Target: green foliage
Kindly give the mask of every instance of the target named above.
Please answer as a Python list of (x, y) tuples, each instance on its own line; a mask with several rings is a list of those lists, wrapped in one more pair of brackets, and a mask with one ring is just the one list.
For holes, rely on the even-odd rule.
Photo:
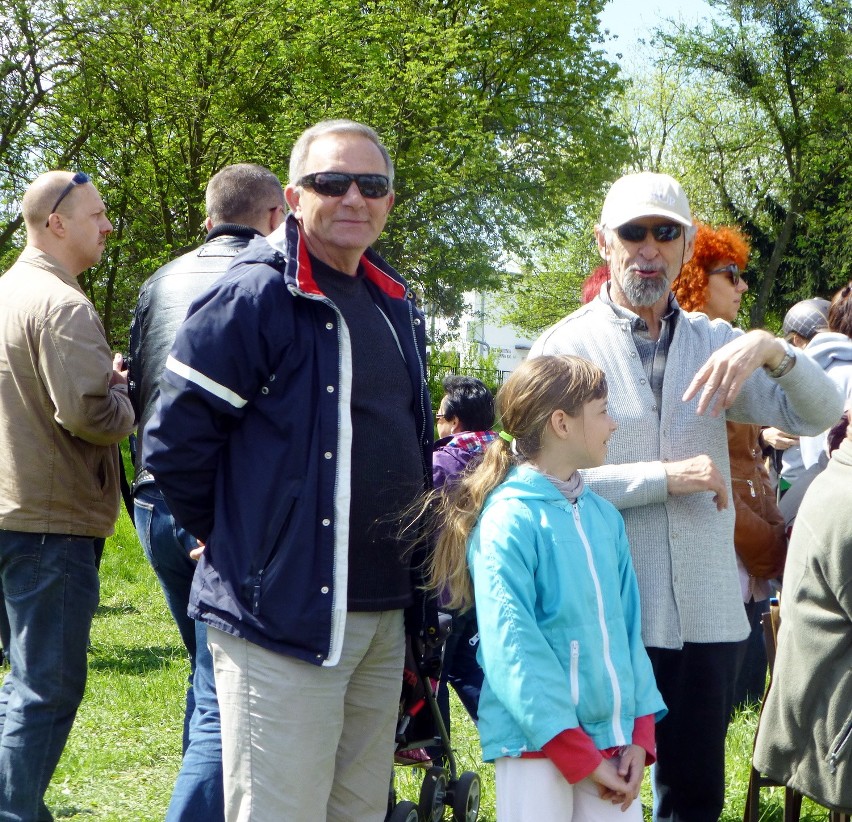
[(496, 393), (503, 381), (503, 373), (498, 367), (499, 354), (495, 351), (482, 354), (479, 346), (474, 344), (461, 353), (457, 348), (437, 346), (433, 344), (430, 349), (427, 367), (427, 379), (433, 411), (437, 412), (444, 393), (442, 385), (443, 379), (451, 375), (461, 375), (474, 377), (482, 381), (492, 393)]
[(641, 148), (645, 158), (680, 177), (692, 193), (696, 215), (714, 223), (731, 221), (743, 227), (753, 242), (753, 260), (748, 272), (754, 295), (750, 322), (760, 326), (769, 312), (780, 312), (801, 297), (828, 293), (852, 276), (847, 229), (852, 158), (847, 128), (852, 111), (852, 77), (848, 59), (852, 46), (852, 32), (848, 25), (852, 9), (849, 0), (829, 3), (780, 0), (715, 0), (713, 7), (724, 16), (690, 30), (676, 25), (659, 33), (660, 44), (667, 48), (656, 74), (667, 79), (664, 97), (644, 93), (641, 76), (632, 90), (643, 98), (645, 119), (637, 118), (658, 128)]
[(595, 219), (591, 213), (593, 208), (600, 208), (602, 197), (597, 204), (588, 208), (586, 220), (566, 218), (565, 222), (570, 228), (566, 236), (556, 231), (541, 234), (537, 239), (531, 262), (522, 266), (521, 271), (505, 280), (499, 295), (501, 321), (526, 335), (533, 337), (580, 306), (583, 282), (602, 261), (596, 249), (593, 232)]
[[(125, 0), (118, 6), (104, 0), (83, 0), (75, 8), (81, 22), (55, 47), (68, 70), (28, 124), (28, 139), (40, 146), (36, 167), (75, 165), (94, 172), (116, 228), (104, 260), (84, 281), (116, 345), (123, 344), (139, 285), (156, 267), (202, 239), (203, 189), (210, 175), (228, 162), (256, 161), (284, 176), (291, 144), (301, 129), (325, 117), (349, 117), (371, 123), (385, 139), (397, 165), (397, 201), (379, 248), (413, 283), (437, 312), (452, 314), (461, 309), (463, 291), (495, 286), (504, 256), (526, 260), (531, 236), (548, 226), (561, 225), (567, 208), (608, 177), (625, 152), (624, 141), (605, 104), (617, 84), (615, 68), (598, 47), (597, 15), (604, 2), (554, 4), (492, 0), (376, 0), (372, 2), (303, 0), (265, 7), (242, 0)], [(45, 19), (56, 20), (60, 12), (45, 6)]]

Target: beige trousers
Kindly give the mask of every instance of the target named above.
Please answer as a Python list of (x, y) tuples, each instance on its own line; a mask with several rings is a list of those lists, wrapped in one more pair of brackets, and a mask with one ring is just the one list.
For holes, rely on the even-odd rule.
[(232, 822), (381, 822), (385, 818), (392, 767), (404, 655), (403, 616), (401, 610), (382, 612), (348, 612), (342, 655), (337, 667), (320, 667), (266, 649), (213, 628), (208, 629), (208, 642), (213, 656), (216, 685), (221, 712), (226, 820)]

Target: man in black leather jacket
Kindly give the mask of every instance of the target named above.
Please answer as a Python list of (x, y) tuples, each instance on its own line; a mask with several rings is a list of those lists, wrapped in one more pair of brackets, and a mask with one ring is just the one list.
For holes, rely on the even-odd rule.
[(216, 822), (224, 819), (220, 723), (210, 654), (206, 645), (206, 625), (187, 616), (187, 606), (196, 563), (188, 554), (197, 544), (195, 538), (177, 526), (141, 454), (145, 427), (154, 411), (159, 392), (159, 380), (177, 332), (191, 303), (227, 270), (234, 257), (255, 237), (270, 234), (282, 221), (286, 207), (281, 183), (270, 170), (251, 164), (228, 165), (211, 178), (206, 189), (207, 235), (204, 244), (159, 268), (141, 288), (131, 329), (130, 390), (138, 421), (138, 443), (133, 486), (134, 520), (143, 548), (154, 569), (190, 657), (192, 686), (187, 693), (183, 740), (184, 757), (166, 817), (169, 822)]

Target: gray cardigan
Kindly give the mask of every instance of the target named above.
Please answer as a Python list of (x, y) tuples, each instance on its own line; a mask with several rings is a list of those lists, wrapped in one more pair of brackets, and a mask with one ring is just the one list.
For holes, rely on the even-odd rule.
[[(697, 397), (686, 404), (680, 399), (694, 376), (713, 352), (743, 333), (723, 321), (710, 321), (704, 314), (680, 312), (667, 358), (662, 404), (659, 412), (634, 343), (629, 321), (620, 317), (598, 297), (544, 332), (531, 348), (530, 357), (548, 354), (571, 353), (590, 359), (605, 370), (609, 389), (609, 408), (619, 427), (610, 440), (607, 465), (583, 472), (591, 488), (620, 508), (626, 524), (642, 599), (643, 639), (648, 647), (679, 648), (685, 642), (730, 642), (745, 639), (749, 630), (743, 609), (733, 544), (734, 507), (717, 512), (710, 492), (669, 497), (664, 463), (706, 454), (715, 462), (731, 489), (725, 416), (696, 415)], [(771, 425), (793, 433), (814, 434), (837, 422), (842, 413), (842, 399), (835, 385), (809, 357), (799, 356), (793, 369), (775, 381), (760, 368), (747, 381), (726, 418), (737, 421)]]
[(816, 478), (807, 491), (794, 527), (784, 574), (784, 587), (781, 599), (781, 622), (773, 680), (761, 717), (754, 754), (755, 766), (762, 772), (835, 810), (852, 811), (852, 523), (848, 513), (852, 504), (852, 443), (844, 439), (823, 473)]

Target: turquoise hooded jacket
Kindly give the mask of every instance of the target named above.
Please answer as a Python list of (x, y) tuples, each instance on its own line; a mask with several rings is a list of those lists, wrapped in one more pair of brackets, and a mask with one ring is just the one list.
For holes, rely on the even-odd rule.
[(642, 639), (639, 593), (622, 518), (612, 504), (585, 488), (574, 505), (544, 476), (529, 466), (513, 467), (505, 481), (490, 494), (468, 542), (468, 561), (473, 581), (480, 636), (478, 659), (486, 674), (479, 705), (479, 728), (484, 760), (538, 750), (565, 729), (581, 727), (600, 750), (632, 743), (634, 718), (653, 713), (658, 721), (666, 713)]

